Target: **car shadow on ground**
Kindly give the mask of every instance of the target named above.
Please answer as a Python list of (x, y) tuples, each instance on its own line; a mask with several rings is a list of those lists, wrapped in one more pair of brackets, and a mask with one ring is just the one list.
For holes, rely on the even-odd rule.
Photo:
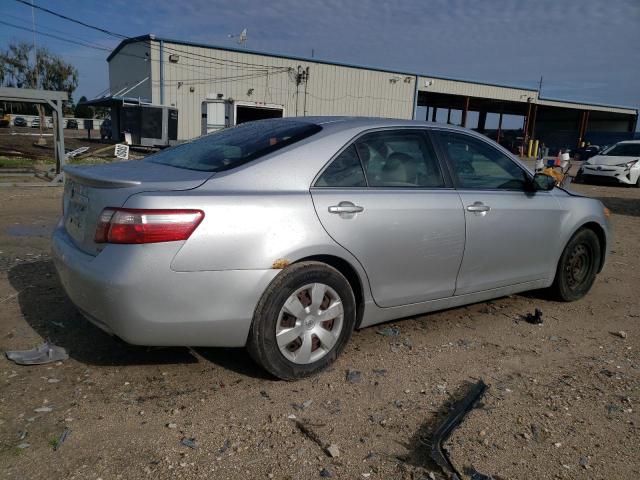
[(41, 337), (65, 348), (72, 358), (84, 364), (106, 366), (180, 364), (197, 363), (200, 357), (221, 367), (245, 375), (253, 377), (267, 378), (263, 372), (254, 364), (244, 349), (212, 348), (199, 348), (195, 350), (183, 347), (161, 348), (133, 346), (104, 332), (85, 319), (70, 301), (63, 290), (52, 262), (49, 259), (31, 262), (21, 263), (12, 267), (8, 273), (9, 281), (18, 294), (18, 300), (23, 318)]
[(605, 197), (595, 197), (611, 210), (613, 214), (617, 215), (636, 216), (640, 216), (640, 199), (636, 198)]

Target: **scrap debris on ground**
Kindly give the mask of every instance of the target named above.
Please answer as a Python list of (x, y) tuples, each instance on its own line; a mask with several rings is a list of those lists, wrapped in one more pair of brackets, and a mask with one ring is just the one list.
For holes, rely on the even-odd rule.
[[(478, 382), (470, 387), (466, 395), (452, 406), (446, 418), (433, 434), (429, 442), (431, 458), (435, 461), (449, 478), (457, 480), (461, 480), (462, 476), (459, 471), (452, 462), (444, 445), (456, 428), (461, 424), (465, 417), (472, 409), (477, 407), (481, 399), (484, 395), (488, 387), (483, 380), (479, 380)], [(487, 476), (479, 474), (476, 471), (473, 478), (479, 480), (492, 478)]]
[(7, 358), (19, 365), (37, 365), (51, 363), (61, 361), (68, 359), (68, 354), (64, 348), (53, 344), (47, 341), (41, 345), (32, 349), (26, 350), (7, 351), (6, 354)]
[(528, 313), (522, 317), (526, 322), (532, 324), (539, 325), (543, 323), (542, 316), (542, 312), (539, 308), (535, 308), (534, 314)]

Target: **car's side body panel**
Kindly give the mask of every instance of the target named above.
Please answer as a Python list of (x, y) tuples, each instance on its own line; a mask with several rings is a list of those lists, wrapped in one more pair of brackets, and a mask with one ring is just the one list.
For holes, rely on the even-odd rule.
[(481, 202), (491, 209), (485, 213), (478, 213), (465, 210), (467, 231), (465, 253), (457, 283), (456, 295), (460, 295), (553, 277), (555, 270), (555, 254), (560, 248), (560, 229), (563, 213), (559, 208), (558, 202), (551, 192), (528, 193), (520, 191), (480, 191), (464, 190), (459, 192), (465, 207)]
[(553, 279), (544, 279), (542, 280), (518, 284), (462, 295), (458, 295), (447, 298), (388, 308), (382, 308), (370, 303), (365, 305), (365, 312), (361, 327), (366, 327), (397, 319), (456, 307), (484, 301), (526, 291), (543, 288), (550, 286)]
[[(317, 214), (322, 224), (336, 242), (352, 253), (361, 262), (369, 277), (374, 298), (377, 304), (383, 307), (392, 307), (453, 296), (465, 242), (465, 220), (459, 196), (454, 189), (431, 190), (382, 188), (370, 189), (347, 189), (313, 188), (312, 193)], [(342, 215), (329, 212), (329, 208), (343, 202), (351, 202), (365, 209), (359, 213)]]

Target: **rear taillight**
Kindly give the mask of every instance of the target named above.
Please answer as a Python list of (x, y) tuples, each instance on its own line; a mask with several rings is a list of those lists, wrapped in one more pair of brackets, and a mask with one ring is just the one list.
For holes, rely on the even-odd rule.
[(186, 240), (204, 218), (204, 214), (201, 210), (153, 209), (131, 209), (105, 208), (99, 217), (95, 236), (95, 243), (142, 244)]

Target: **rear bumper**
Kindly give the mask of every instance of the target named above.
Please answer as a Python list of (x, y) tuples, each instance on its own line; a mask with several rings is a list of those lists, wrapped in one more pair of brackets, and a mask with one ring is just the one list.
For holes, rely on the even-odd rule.
[(245, 345), (256, 304), (270, 281), (278, 274), (280, 270), (240, 270), (177, 272), (170, 269), (171, 260), (179, 247), (175, 242), (141, 245), (108, 245), (96, 258), (77, 249), (63, 228), (56, 228), (52, 241), (53, 259), (64, 289), (72, 301), (88, 319), (102, 329), (132, 344), (163, 346), (218, 346), (235, 347)]

